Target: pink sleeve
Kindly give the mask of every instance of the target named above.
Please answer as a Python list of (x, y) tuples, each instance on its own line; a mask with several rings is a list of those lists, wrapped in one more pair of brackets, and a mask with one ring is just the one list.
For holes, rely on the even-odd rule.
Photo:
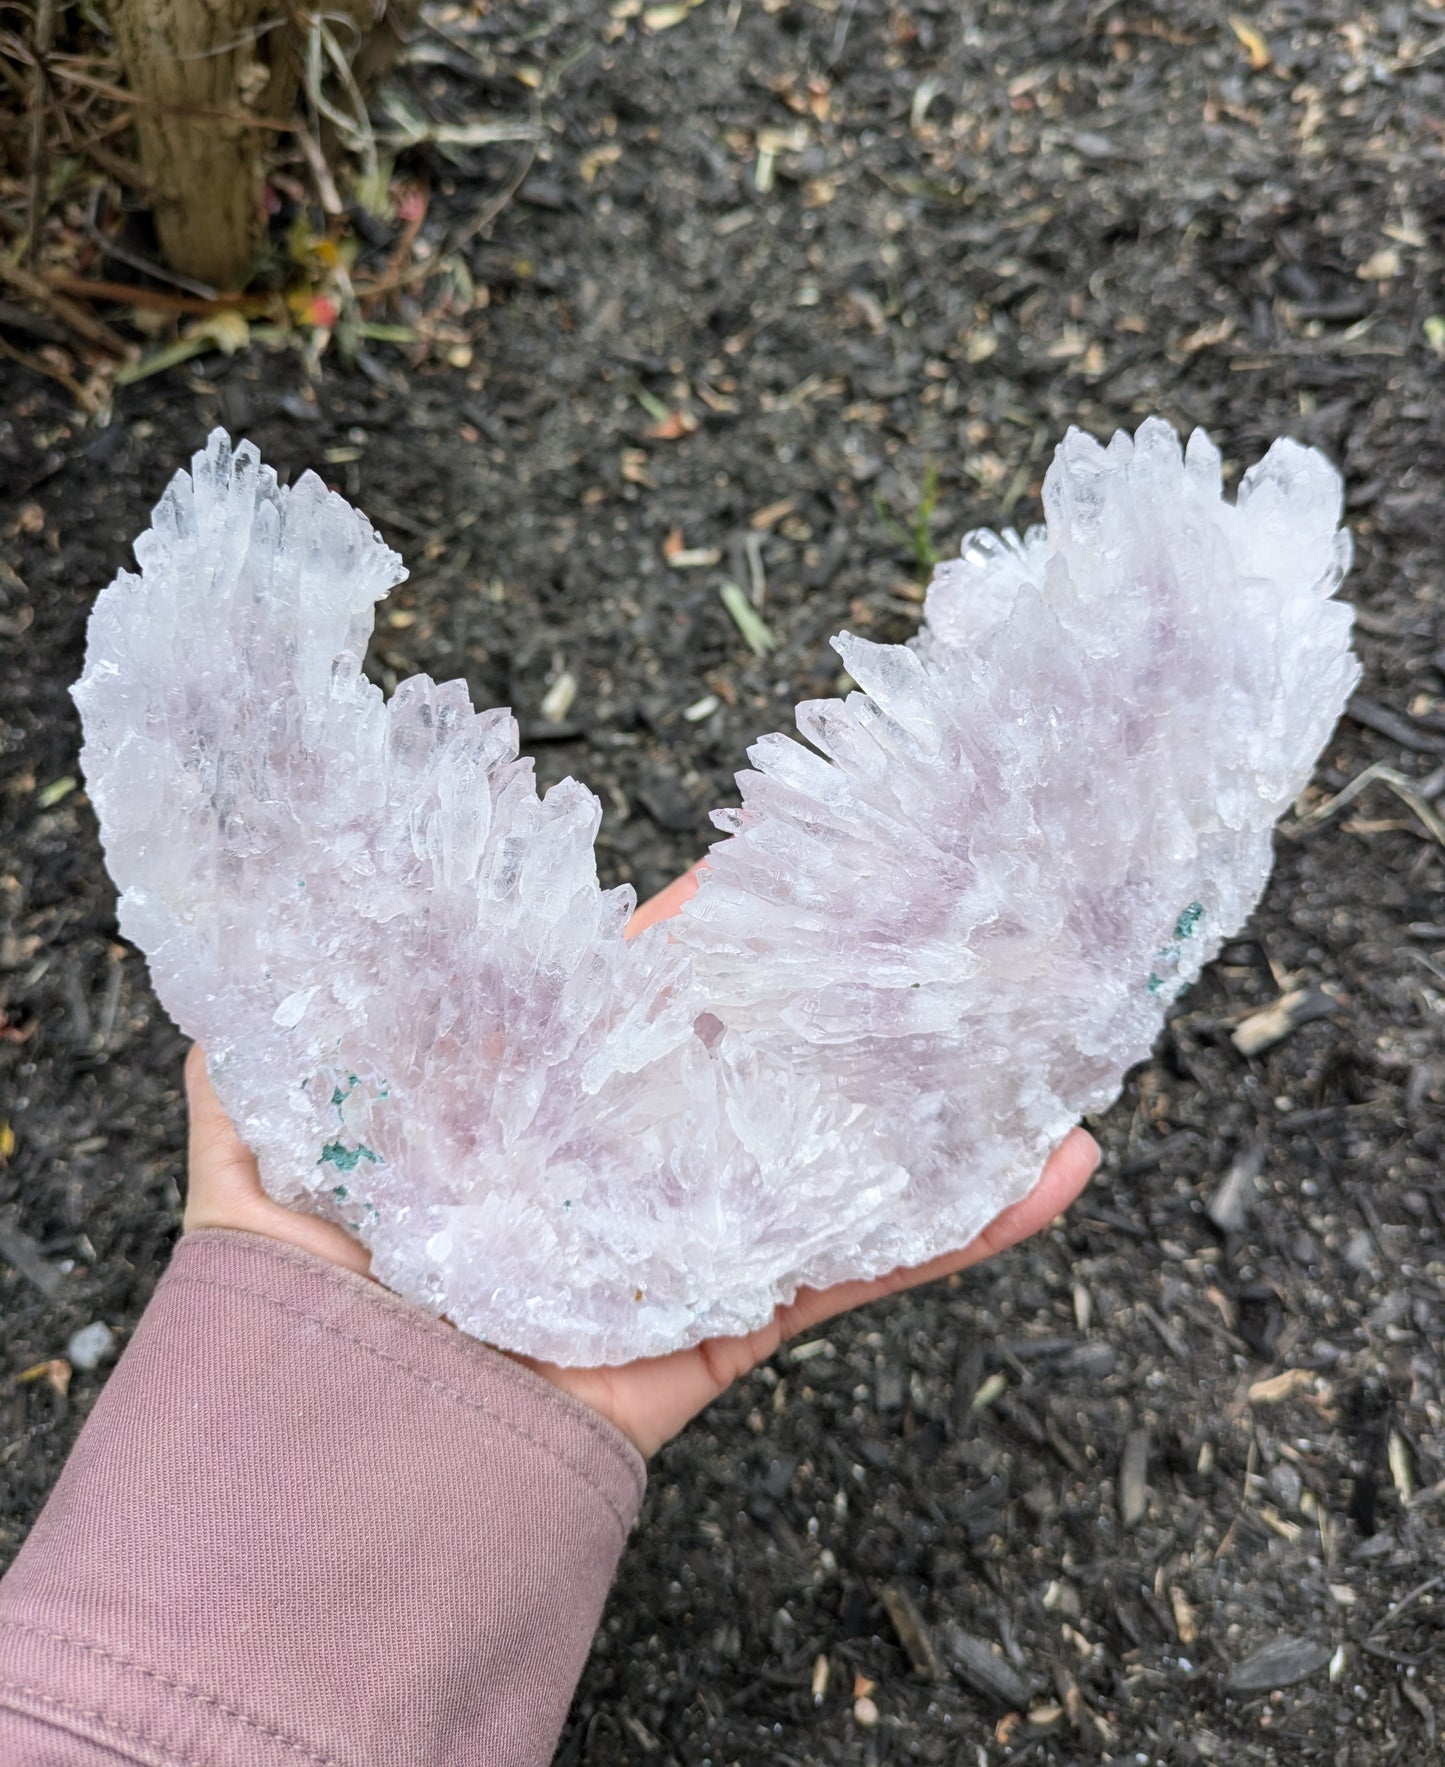
[(98, 1763), (233, 1763), (251, 1767), (529, 1767), (549, 1761), (645, 1483), (642, 1459), (610, 1424), (529, 1372), (358, 1277), (263, 1237), (211, 1229), (184, 1238), (31, 1535), (0, 1587), (0, 1760), (18, 1767), (98, 1767)]

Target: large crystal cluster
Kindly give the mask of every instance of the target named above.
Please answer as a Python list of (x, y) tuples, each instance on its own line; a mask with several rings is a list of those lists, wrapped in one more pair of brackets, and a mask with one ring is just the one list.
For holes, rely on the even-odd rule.
[(905, 647), (834, 640), (859, 691), (797, 708), (799, 735), (760, 738), (697, 895), (677, 919), (625, 940), (632, 890), (598, 888), (593, 850), (600, 805), (571, 779), (539, 797), (508, 712), (472, 710), (463, 683), (411, 678), (387, 702), (361, 671), (376, 603), (405, 573), (366, 521), (311, 474), (283, 490), (252, 448), (217, 433), (167, 491), (125, 571), (97, 599), (81, 683), (87, 774), (128, 936), (146, 952), (161, 1000), (209, 1053), (212, 1076), (275, 1197), (343, 1223), (369, 1246), (382, 1281), (498, 1345), (572, 1363), (617, 1362), (756, 1326), (800, 1286), (874, 1274), (960, 1246), (1031, 1187), (1047, 1154), (1078, 1116), (1105, 1106), (1156, 1036), (1165, 1007), (1247, 917), (1269, 874), (1272, 824), (1301, 789), (1356, 679), (1349, 607), (1330, 599), (1349, 561), (1338, 476), (1319, 454), (1281, 440), (1225, 503), (1216, 448), (1153, 419), (1107, 446), (1070, 431), (1045, 481), (1046, 530), (971, 534), (931, 583), (921, 633)]

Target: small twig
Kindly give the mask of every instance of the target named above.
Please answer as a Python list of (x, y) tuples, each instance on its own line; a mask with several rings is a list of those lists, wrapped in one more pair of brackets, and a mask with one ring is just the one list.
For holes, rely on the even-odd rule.
[[(45, 343), (63, 345), (68, 341), (69, 335), (64, 328), (45, 316), (18, 302), (0, 298), (0, 325), (23, 331)], [(3, 568), (0, 568), (0, 579), (3, 579)]]
[(270, 296), (226, 293), (205, 297), (146, 288), (124, 283), (92, 279), (52, 271), (45, 279), (50, 289), (86, 300), (176, 314), (209, 315), (219, 310), (240, 311), (245, 317), (262, 316), (276, 304)]
[(298, 126), (296, 136), (299, 147), (310, 171), (323, 210), (328, 216), (335, 217), (342, 215), (345, 209), (319, 143), (309, 129)]
[[(137, 166), (123, 156), (105, 147), (99, 137), (93, 137), (81, 144), (80, 150), (106, 177), (123, 188), (145, 194), (150, 186)], [(127, 118), (123, 120), (123, 127), (129, 127), (131, 120)]]
[(1393, 1604), (1386, 1614), (1371, 1631), (1370, 1638), (1376, 1638), (1399, 1618), (1402, 1613), (1416, 1601), (1445, 1583), (1445, 1572), (1440, 1572), (1413, 1588), (1397, 1602)]
[[(449, 242), (448, 251), (459, 252), (480, 233), (491, 226), (513, 199), (532, 168), (537, 152), (537, 138), (526, 142), (513, 173), (506, 183)], [(537, 120), (540, 134), (540, 116)]]
[(1445, 753), (1445, 736), (1423, 731), (1413, 722), (1357, 693), (1346, 707), (1345, 715), (1357, 724), (1375, 731), (1403, 747), (1416, 752), (1434, 754)]
[[(104, 235), (94, 221), (85, 222), (87, 233), (105, 256), (171, 285), (207, 303), (236, 297), (222, 297), (216, 289), (198, 280), (183, 275), (131, 251)], [(99, 284), (88, 284), (82, 278), (70, 278), (80, 285), (68, 292), (83, 294), (86, 288), (99, 288)], [(53, 273), (47, 278), (54, 286), (62, 286), (62, 279)], [(93, 298), (111, 298), (97, 293)]]
[(45, 278), (0, 253), (0, 279), (45, 306), (75, 334), (108, 353), (124, 361), (134, 353), (120, 336), (76, 302), (57, 292)]
[(1255, 1467), (1257, 1454), (1257, 1440), (1251, 1431), (1240, 1503), (1228, 1530), (1214, 1554), (1214, 1561), (1217, 1562), (1231, 1550), (1245, 1510), (1249, 1502), (1249, 1490)]

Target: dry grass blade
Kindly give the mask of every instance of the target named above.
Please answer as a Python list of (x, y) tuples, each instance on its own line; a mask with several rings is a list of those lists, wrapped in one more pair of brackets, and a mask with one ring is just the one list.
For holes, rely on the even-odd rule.
[(1291, 825), (1283, 826), (1282, 831), (1295, 839), (1312, 832), (1346, 807), (1372, 784), (1383, 784), (1411, 809), (1432, 839), (1445, 847), (1445, 822), (1421, 793), (1414, 782), (1384, 763), (1373, 763), (1340, 791)]
[(39, 356), (35, 356), (22, 351), (0, 336), (0, 355), (26, 369), (51, 379), (63, 386), (80, 408), (90, 415), (97, 416), (101, 408), (100, 401), (69, 372)]
[(47, 162), (45, 120), (49, 106), (49, 88), (47, 61), (53, 39), (56, 9), (55, 0), (39, 0), (34, 27), (34, 55), (30, 95), (29, 206), (25, 256), (30, 263), (36, 262), (44, 205), (45, 179)]

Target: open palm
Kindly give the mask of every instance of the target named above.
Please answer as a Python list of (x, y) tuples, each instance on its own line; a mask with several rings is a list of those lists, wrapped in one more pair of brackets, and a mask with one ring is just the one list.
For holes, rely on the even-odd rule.
[[(562, 1367), (522, 1356), (519, 1360), (611, 1421), (647, 1456), (654, 1452), (733, 1382), (762, 1362), (789, 1338), (853, 1308), (969, 1267), (1037, 1233), (1076, 1199), (1098, 1163), (1098, 1147), (1084, 1130), (1075, 1128), (1050, 1157), (1034, 1190), (1021, 1202), (1005, 1210), (968, 1246), (917, 1267), (901, 1268), (874, 1280), (845, 1282), (823, 1290), (803, 1289), (765, 1325), (744, 1336), (712, 1339), (694, 1348), (618, 1366), (587, 1368)], [(185, 1068), (190, 1111), (189, 1182), (185, 1228), (222, 1227), (259, 1233), (289, 1243), (363, 1275), (370, 1274), (368, 1252), (339, 1226), (282, 1206), (264, 1194), (255, 1158), (241, 1141), (211, 1085), (200, 1048), (192, 1048)], [(638, 909), (628, 929), (630, 935), (675, 913), (698, 887), (692, 871)]]

